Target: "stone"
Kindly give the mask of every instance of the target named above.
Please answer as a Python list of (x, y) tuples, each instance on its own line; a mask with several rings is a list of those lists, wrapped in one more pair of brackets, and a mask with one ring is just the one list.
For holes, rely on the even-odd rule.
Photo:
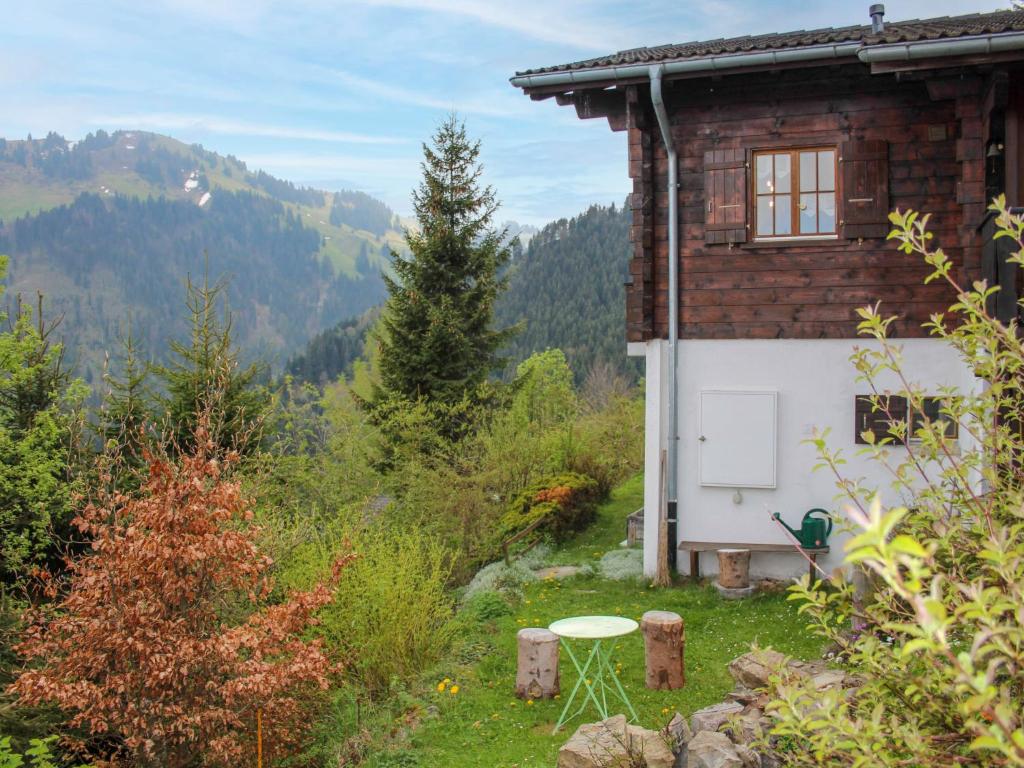
[(721, 597), (728, 600), (744, 599), (752, 596), (756, 591), (755, 585), (751, 585), (741, 588), (728, 588), (715, 581), (714, 586)]
[(643, 614), (640, 624), (645, 646), (645, 682), (647, 688), (655, 690), (673, 690), (683, 687), (685, 683), (685, 633), (683, 620), (677, 613), (666, 611), (648, 611)]
[(559, 751), (557, 764), (558, 768), (633, 768), (641, 757), (646, 768), (675, 768), (676, 758), (664, 734), (628, 724), (624, 715), (617, 715), (602, 722), (581, 725), (569, 740)]
[(736, 747), (726, 735), (709, 731), (701, 731), (688, 743), (687, 768), (746, 768), (737, 751)]
[(721, 731), (727, 733), (736, 744), (743, 745), (749, 745), (762, 736), (766, 730), (765, 722), (759, 709), (753, 708), (737, 717), (733, 717), (720, 727)]
[(758, 689), (766, 687), (770, 676), (779, 668), (784, 665), (786, 660), (784, 655), (771, 649), (757, 649), (737, 657), (729, 665), (729, 672), (738, 684), (750, 689)]
[(673, 768), (676, 761), (675, 755), (663, 734), (637, 726), (631, 725), (627, 727), (629, 736), (629, 755), (636, 760), (642, 757), (642, 764), (647, 768)]
[(722, 724), (726, 723), (732, 717), (741, 713), (744, 707), (737, 702), (725, 702), (710, 706), (693, 713), (691, 717), (691, 730), (695, 734), (702, 731), (718, 731)]
[(815, 688), (819, 691), (832, 688), (842, 687), (846, 678), (846, 674), (840, 670), (827, 670), (812, 676), (811, 681)]
[(687, 743), (692, 739), (693, 734), (687, 721), (680, 713), (676, 712), (672, 718), (662, 731), (666, 738), (673, 746), (678, 747)]
[(762, 768), (762, 760), (760, 754), (748, 746), (744, 745), (736, 745), (736, 752), (742, 762), (744, 768)]
[(624, 715), (618, 715), (601, 722), (581, 725), (573, 735), (559, 750), (557, 764), (557, 768), (629, 768), (626, 746), (628, 742), (627, 723)]
[(727, 700), (735, 701), (747, 705), (759, 699), (761, 694), (739, 685), (734, 690), (726, 694)]

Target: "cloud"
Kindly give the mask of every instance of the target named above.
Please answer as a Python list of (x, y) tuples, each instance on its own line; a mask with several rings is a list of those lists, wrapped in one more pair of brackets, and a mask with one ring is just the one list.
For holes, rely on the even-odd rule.
[[(437, 98), (421, 91), (393, 85), (340, 70), (331, 70), (330, 73), (336, 81), (350, 88), (362, 91), (396, 103), (432, 109), (500, 117), (523, 117), (523, 110), (513, 107), (509, 98), (513, 93), (497, 95), (482, 100), (463, 97), (455, 94), (448, 98)], [(510, 106), (502, 106), (498, 101), (509, 101)]]
[(603, 49), (615, 44), (622, 24), (610, 21), (606, 24), (595, 25), (586, 21), (587, 17), (593, 17), (594, 3), (590, 3), (590, 14), (585, 3), (557, 1), (503, 3), (492, 0), (356, 0), (370, 6), (440, 13), (466, 17), (487, 25), (509, 30), (532, 39), (579, 49)]
[(178, 130), (195, 130), (228, 135), (356, 144), (398, 144), (407, 142), (403, 138), (366, 134), (259, 123), (212, 116), (165, 113), (106, 115), (89, 118), (92, 125), (109, 125), (124, 128)]

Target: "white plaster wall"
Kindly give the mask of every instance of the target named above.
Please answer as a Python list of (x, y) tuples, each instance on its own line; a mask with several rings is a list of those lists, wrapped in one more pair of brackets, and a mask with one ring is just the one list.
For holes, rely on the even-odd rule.
[[(847, 462), (844, 471), (882, 489), (883, 503), (900, 503), (885, 472), (874, 461), (857, 455), (861, 447), (855, 444), (854, 396), (869, 392), (848, 360), (854, 346), (871, 346), (871, 340), (828, 340), (765, 340), (681, 341), (679, 353), (679, 540), (786, 543), (788, 539), (768, 515), (776, 510), (795, 528), (806, 510), (819, 506), (842, 515), (834, 477), (826, 470), (812, 471), (818, 459), (814, 446), (804, 443), (816, 430), (830, 429), (829, 446), (843, 449)], [(701, 487), (698, 476), (699, 394), (702, 389), (743, 388), (778, 390), (777, 488), (773, 489), (741, 489), (742, 503), (734, 503), (735, 488)], [(656, 556), (659, 455), (666, 442), (668, 342), (657, 341), (631, 347), (644, 347), (647, 369), (645, 467), (645, 572), (652, 575)], [(957, 386), (966, 391), (976, 386), (974, 378), (948, 345), (936, 339), (909, 339), (898, 342), (903, 350), (904, 370), (911, 381), (936, 392), (942, 386)], [(797, 555), (752, 554), (752, 575), (786, 578), (806, 572), (806, 563)], [(832, 536), (832, 554), (819, 561), (826, 569), (842, 563), (842, 536)], [(701, 568), (706, 575), (718, 571), (714, 552), (702, 555)], [(690, 565), (685, 555), (678, 559), (679, 569), (685, 573)], [(880, 387), (898, 389), (897, 381), (881, 381)]]
[(666, 447), (667, 399), (663, 396), (668, 386), (667, 356), (668, 345), (666, 341), (655, 340), (647, 342), (628, 344), (629, 356), (645, 357), (645, 396), (644, 491), (644, 532), (643, 553), (644, 571), (647, 576), (653, 576), (656, 567), (658, 526), (658, 514), (661, 452)]

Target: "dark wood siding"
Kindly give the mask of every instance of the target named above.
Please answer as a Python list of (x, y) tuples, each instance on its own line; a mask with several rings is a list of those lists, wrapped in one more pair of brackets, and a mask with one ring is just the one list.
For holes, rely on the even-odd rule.
[[(856, 308), (881, 300), (883, 312), (902, 316), (893, 329), (898, 336), (927, 336), (921, 325), (933, 312), (945, 310), (954, 298), (942, 284), (923, 285), (929, 271), (920, 256), (903, 254), (884, 238), (890, 227), (878, 221), (882, 208), (912, 208), (931, 213), (936, 241), (959, 266), (978, 261), (975, 230), (984, 209), (984, 160), (975, 84), (962, 82), (938, 99), (921, 80), (902, 82), (890, 75), (871, 75), (864, 66), (850, 66), (670, 83), (665, 94), (679, 158), (680, 264), (680, 335), (684, 338), (835, 338), (856, 336)], [(854, 147), (864, 183), (880, 187), (872, 172), (886, 175), (888, 199), (864, 207), (839, 239), (808, 242), (767, 243), (713, 234), (737, 230), (707, 228), (709, 195), (707, 157), (730, 161), (758, 149), (802, 146)], [(634, 181), (634, 282), (627, 294), (630, 341), (667, 336), (667, 228), (666, 155), (643, 87), (636, 87), (630, 128), (630, 174)], [(712, 186), (711, 204), (722, 197)]]

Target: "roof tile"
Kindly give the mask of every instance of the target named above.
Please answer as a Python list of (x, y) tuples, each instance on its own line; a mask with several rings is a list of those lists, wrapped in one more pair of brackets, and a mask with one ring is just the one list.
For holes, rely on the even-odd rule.
[(575, 71), (636, 64), (666, 62), (717, 55), (776, 50), (846, 42), (863, 42), (865, 46), (1020, 31), (1024, 31), (1024, 11), (1011, 10), (886, 23), (883, 33), (874, 34), (870, 25), (795, 31), (636, 48), (600, 57), (559, 65), (517, 72), (517, 76), (569, 71)]

